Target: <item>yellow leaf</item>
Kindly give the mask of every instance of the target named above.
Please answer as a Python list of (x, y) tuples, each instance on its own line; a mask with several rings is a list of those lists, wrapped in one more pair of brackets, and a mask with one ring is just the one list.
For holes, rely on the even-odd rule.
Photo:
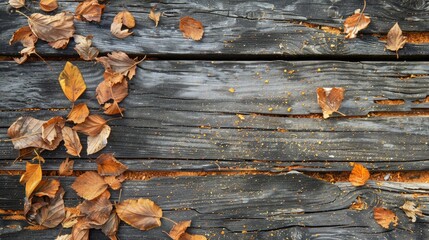
[(86, 85), (83, 78), (81, 73), (77, 66), (76, 66), (69, 62), (67, 62), (65, 66), (63, 71), (60, 73), (59, 78), (59, 82), (62, 89), (65, 95), (71, 102), (75, 102), (79, 97), (86, 89)]
[(42, 169), (40, 164), (32, 164), (28, 162), (26, 164), (26, 171), (21, 177), (20, 182), (21, 184), (25, 184), (25, 190), (26, 196), (28, 199), (42, 179)]

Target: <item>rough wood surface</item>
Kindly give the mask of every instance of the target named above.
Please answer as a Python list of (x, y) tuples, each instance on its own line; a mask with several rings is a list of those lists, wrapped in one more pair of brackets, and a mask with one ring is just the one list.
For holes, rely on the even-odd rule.
[[(176, 220), (192, 220), (191, 232), (205, 235), (211, 239), (384, 239), (428, 239), (429, 217), (429, 198), (418, 193), (425, 193), (429, 190), (427, 184), (416, 184), (385, 182), (369, 182), (366, 187), (356, 188), (347, 183), (333, 184), (311, 178), (298, 173), (290, 173), (285, 175), (271, 176), (256, 175), (252, 176), (214, 176), (202, 177), (160, 178), (147, 181), (125, 181), (121, 195), (121, 199), (144, 197), (152, 199), (164, 209), (164, 216)], [(0, 176), (0, 209), (22, 210), (24, 194), (23, 188), (17, 186), (19, 176)], [(41, 231), (26, 231), (27, 222), (0, 220), (3, 226), (0, 232), (1, 239), (26, 239), (26, 237), (52, 239), (59, 233), (59, 228)], [(399, 219), (398, 227), (388, 230), (381, 228), (373, 219), (372, 208), (381, 206), (388, 208), (395, 212)], [(167, 239), (159, 228), (144, 233), (122, 223), (119, 232), (118, 239)], [(417, 223), (412, 223), (399, 207), (407, 200), (415, 202), (423, 209), (424, 217), (418, 217)], [(69, 187), (74, 178), (59, 178), (66, 191), (65, 200), (66, 206), (76, 205), (80, 200)], [(368, 209), (361, 211), (349, 210), (350, 206), (359, 195), (368, 205)], [(92, 232), (92, 239), (105, 239), (100, 232)], [(118, 201), (119, 192), (112, 192), (112, 201)], [(170, 223), (163, 221), (162, 230), (168, 231)], [(62, 233), (69, 232), (65, 228)]]
[[(219, 58), (254, 57), (303, 57), (308, 58), (321, 57), (340, 58), (359, 57), (366, 58), (373, 56), (396, 58), (395, 53), (384, 50), (385, 43), (372, 34), (385, 34), (397, 21), (405, 32), (409, 31), (428, 32), (427, 2), (420, 0), (405, 0), (369, 1), (365, 12), (371, 17), (372, 21), (368, 28), (361, 32), (365, 35), (357, 39), (345, 40), (343, 35), (332, 34), (314, 26), (299, 24), (301, 22), (341, 28), (345, 18), (353, 14), (355, 9), (362, 9), (363, 1), (294, 0), (282, 1), (271, 0), (263, 1), (217, 1), (207, 0), (150, 2), (134, 0), (125, 1), (109, 1), (100, 24), (94, 23), (76, 22), (77, 33), (85, 35), (94, 34), (94, 45), (100, 49), (102, 53), (119, 50), (138, 55), (147, 54), (167, 58), (181, 57), (198, 58), (215, 57)], [(17, 55), (20, 47), (7, 45), (8, 41), (15, 30), (28, 23), (25, 17), (11, 12), (6, 0), (0, 3), (0, 55)], [(116, 13), (125, 9), (131, 11), (136, 18), (137, 25), (133, 30), (134, 34), (125, 40), (117, 39), (110, 34), (110, 25)], [(205, 37), (199, 42), (184, 39), (178, 28), (180, 18), (189, 15), (201, 21), (205, 27)], [(407, 44), (399, 55), (406, 58), (422, 58), (429, 53), (427, 40), (425, 44)], [(39, 41), (37, 51), (43, 56), (77, 56), (72, 44), (65, 50), (58, 51)], [(156, 5), (163, 15), (157, 29), (148, 17), (149, 9)], [(73, 1), (59, 1), (59, 11), (74, 11), (79, 2)], [(30, 4), (28, 14), (39, 11), (37, 5)], [(427, 39), (427, 33), (422, 39)]]

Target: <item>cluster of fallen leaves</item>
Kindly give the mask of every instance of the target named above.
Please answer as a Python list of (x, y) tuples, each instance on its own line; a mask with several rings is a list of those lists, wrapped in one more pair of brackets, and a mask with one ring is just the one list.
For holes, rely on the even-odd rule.
[[(386, 208), (380, 207), (374, 207), (373, 210), (373, 216), (375, 221), (381, 226), (386, 229), (389, 229), (391, 225), (395, 228), (398, 224), (398, 218), (394, 212)], [(370, 177), (370, 171), (361, 164), (357, 163), (353, 163), (353, 168), (349, 176), (349, 181), (353, 186), (358, 187), (364, 186)], [(417, 208), (415, 203), (410, 201), (405, 201), (405, 203), (400, 207), (404, 212), (411, 220), (412, 222), (416, 222), (416, 216), (423, 216), (421, 209), (418, 206)], [(356, 200), (350, 207), (351, 209), (359, 211), (367, 209), (368, 205), (362, 198), (358, 196)]]

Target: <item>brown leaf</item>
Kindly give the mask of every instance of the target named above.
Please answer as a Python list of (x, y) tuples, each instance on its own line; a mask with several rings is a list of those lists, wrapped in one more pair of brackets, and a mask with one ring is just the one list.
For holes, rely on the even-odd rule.
[(374, 218), (379, 225), (386, 229), (389, 229), (390, 224), (393, 223), (393, 226), (397, 226), (398, 224), (398, 219), (394, 212), (391, 211), (391, 210), (379, 207), (373, 209), (374, 217)]
[(58, 5), (57, 0), (40, 0), (40, 4), (39, 2), (40, 7), (43, 11), (50, 12), (58, 8)]
[(101, 16), (105, 7), (105, 5), (104, 4), (100, 4), (99, 5), (98, 0), (87, 0), (83, 2), (82, 2), (77, 6), (75, 11), (76, 19), (83, 21), (91, 21), (100, 22), (101, 20)]
[(153, 20), (155, 23), (155, 27), (157, 27), (160, 19), (161, 13), (162, 12), (155, 12), (153, 8), (150, 11), (149, 16), (148, 14), (149, 19)]
[(86, 135), (93, 136), (95, 136), (99, 134), (103, 129), (107, 122), (105, 119), (104, 119), (99, 115), (91, 115), (86, 118), (85, 122), (84, 122), (73, 127), (73, 129)]
[(132, 14), (128, 11), (121, 11), (115, 16), (111, 25), (111, 32), (115, 37), (120, 38), (120, 39), (125, 38), (132, 34), (132, 32), (129, 32), (129, 29), (121, 30), (123, 25), (129, 28), (131, 28), (135, 27), (135, 20)]
[(21, 58), (14, 58), (15, 61), (19, 64), (21, 64), (26, 61), (28, 57), (32, 54), (36, 53), (35, 48), (35, 43), (36, 43), (38, 39), (36, 35), (34, 35), (29, 26), (24, 26), (15, 31), (12, 37), (9, 42), (10, 46), (11, 45), (17, 42), (21, 42), (21, 44), (25, 47), (20, 52), (22, 56)]
[(63, 197), (65, 192), (63, 188), (61, 187), (60, 187), (57, 192), (54, 198), (49, 201), (49, 203), (38, 210), (36, 216), (35, 214), (34, 220), (37, 224), (48, 228), (53, 228), (60, 224), (63, 220), (65, 217), (65, 207)]
[(183, 32), (183, 36), (186, 38), (190, 38), (196, 41), (198, 41), (202, 39), (204, 32), (204, 28), (201, 22), (191, 17), (187, 16), (181, 18), (180, 21), (179, 29)]
[(70, 228), (74, 226), (77, 222), (79, 217), (80, 217), (80, 211), (77, 207), (75, 208), (66, 208), (65, 215), (65, 217), (62, 223), (63, 228)]
[(120, 162), (114, 157), (112, 153), (107, 153), (105, 154), (100, 154), (98, 158), (96, 160), (98, 173), (102, 176), (116, 176), (120, 175), (128, 169), (125, 165)]
[(362, 165), (358, 163), (354, 163), (354, 166), (349, 176), (349, 180), (352, 185), (355, 186), (362, 186), (366, 183), (370, 176), (370, 174), (368, 170)]
[(205, 236), (201, 235), (192, 235), (185, 232), (180, 238), (179, 240), (207, 240), (207, 238)]
[(55, 49), (65, 49), (67, 46), (69, 42), (69, 39), (61, 39), (53, 42), (49, 42), (48, 45)]
[(129, 58), (127, 54), (123, 52), (112, 52), (107, 55), (107, 57), (104, 57), (96, 58), (97, 61), (103, 64), (106, 70), (107, 71), (111, 70), (111, 71), (122, 74), (124, 76), (126, 76), (131, 80), (135, 74), (136, 70), (136, 65), (145, 59), (143, 59), (139, 61), (138, 62), (136, 57), (133, 61), (133, 59)]
[(64, 235), (58, 235), (56, 239), (54, 240), (72, 240), (72, 235), (70, 234), (66, 234)]
[(39, 154), (45, 150), (40, 148), (28, 147), (30, 148), (27, 148), (19, 149), (19, 156), (15, 159), (17, 160), (24, 159), (22, 158), (32, 157), (36, 155), (36, 153)]
[(104, 234), (109, 237), (110, 240), (117, 240), (116, 233), (117, 233), (120, 221), (120, 220), (115, 211), (113, 211), (109, 217), (108, 221), (103, 225), (101, 229)]
[(109, 186), (111, 188), (114, 190), (119, 190), (121, 188), (121, 184), (125, 179), (123, 175), (119, 175), (121, 176), (106, 176), (105, 175), (104, 180)]
[(76, 124), (83, 123), (90, 113), (86, 103), (79, 103), (81, 104), (74, 105), (68, 116), (68, 121), (72, 121)]
[(68, 38), (72, 37), (75, 31), (73, 20), (73, 15), (69, 13), (63, 12), (53, 16), (40, 14), (41, 13), (35, 13), (31, 15), (28, 19), (29, 26), (34, 34), (39, 38), (45, 41), (50, 42), (55, 42), (59, 40), (70, 39)]
[(106, 190), (108, 186), (104, 181), (102, 177), (97, 173), (96, 172), (88, 171), (90, 172), (85, 172), (85, 173), (76, 178), (75, 182), (73, 183), (71, 187), (76, 191), (79, 196), (87, 200), (91, 200), (94, 199), (100, 195)]
[(351, 206), (349, 208), (353, 210), (359, 211), (364, 210), (368, 208), (368, 204), (363, 200), (362, 199), (360, 196), (358, 196), (355, 202), (353, 202)]
[(73, 225), (72, 234), (72, 239), (75, 240), (89, 240), (89, 229), (91, 228), (91, 224), (84, 218), (79, 218), (76, 224)]
[(34, 196), (41, 197), (46, 196), (50, 198), (54, 198), (60, 187), (60, 183), (58, 180), (52, 179), (49, 179), (45, 180), (41, 180), (41, 181), (35, 189), (34, 192)]
[(395, 51), (397, 56), (397, 58), (399, 58), (398, 51), (400, 49), (405, 45), (406, 41), (406, 37), (403, 36), (401, 28), (400, 28), (398, 23), (396, 23), (389, 31), (387, 35), (387, 39), (386, 48), (391, 51)]
[(182, 235), (184, 234), (188, 227), (190, 227), (191, 223), (190, 219), (189, 221), (183, 221), (179, 222), (173, 226), (173, 227), (170, 231), (168, 235), (168, 236), (174, 240), (179, 240)]
[(111, 71), (111, 68), (110, 71), (105, 71), (103, 75), (104, 77), (104, 81), (108, 82), (110, 85), (114, 85), (120, 83), (124, 80), (124, 76), (120, 73), (118, 73)]
[(148, 199), (140, 198), (138, 199), (128, 199), (116, 205), (116, 211), (120, 219), (132, 226), (138, 229), (143, 230), (147, 230), (161, 226), (162, 209), (152, 201)]
[(15, 149), (22, 149), (32, 147), (37, 148), (41, 148), (49, 150), (53, 150), (58, 147), (59, 144), (62, 139), (56, 138), (52, 144), (43, 140), (42, 135), (42, 125), (46, 122), (30, 117), (21, 117), (11, 125), (8, 130), (8, 135), (12, 140)]
[(122, 81), (121, 83), (115, 84), (112, 86), (109, 82), (105, 81), (103, 81), (97, 86), (96, 91), (96, 97), (100, 105), (103, 104), (111, 99), (112, 99), (118, 103), (122, 101), (128, 94), (128, 82), (126, 81)]
[(21, 176), (20, 181), (20, 183), (24, 185), (25, 183), (25, 193), (28, 200), (30, 198), (30, 196), (42, 180), (42, 169), (40, 163), (34, 164), (29, 163), (31, 162), (27, 162), (26, 165), (26, 169), (25, 173)]
[(361, 30), (365, 29), (369, 24), (371, 21), (370, 17), (366, 16), (362, 13), (361, 14), (359, 9), (355, 11), (355, 12), (352, 16), (348, 17), (344, 22), (344, 33), (348, 33), (347, 34), (345, 38), (347, 39), (356, 38), (357, 33)]
[(420, 208), (415, 206), (417, 205), (413, 202), (409, 201), (405, 201), (405, 203), (400, 207), (404, 212), (411, 220), (412, 222), (416, 222), (416, 215), (421, 216), (423, 216), (423, 214)]
[(344, 88), (339, 88), (333, 87), (335, 88), (317, 88), (317, 98), (319, 106), (322, 108), (323, 116), (325, 119), (328, 118), (335, 112), (339, 113), (338, 110), (339, 109), (344, 98)]
[(80, 157), (80, 153), (82, 149), (82, 145), (81, 145), (79, 137), (76, 131), (69, 127), (64, 127), (62, 130), (62, 137), (63, 135), (64, 144), (67, 150), (67, 153), (71, 155)]
[(78, 67), (69, 62), (67, 62), (65, 66), (63, 71), (60, 74), (58, 79), (61, 87), (65, 95), (71, 102), (75, 102), (81, 95), (86, 89), (86, 85), (81, 73)]
[(107, 189), (99, 196), (92, 200), (86, 200), (78, 206), (80, 212), (87, 220), (91, 225), (96, 225), (100, 226), (106, 223), (110, 216), (111, 212), (113, 208), (112, 204), (109, 199), (111, 195)]
[(124, 115), (122, 114), (125, 110), (124, 108), (120, 107), (116, 101), (112, 102), (114, 103), (107, 103), (102, 107), (105, 109), (104, 113), (108, 115), (114, 115), (119, 114)]
[(87, 151), (87, 155), (93, 154), (99, 151), (104, 148), (107, 144), (107, 140), (110, 134), (111, 130), (111, 129), (108, 125), (104, 125), (103, 128), (99, 134), (95, 136), (88, 136), (87, 139), (87, 146), (88, 144)]
[(61, 130), (64, 126), (65, 124), (65, 120), (61, 117), (57, 116), (50, 119), (42, 125), (42, 139), (52, 145), (54, 141), (58, 141), (57, 138), (59, 138), (62, 140)]
[(25, 0), (9, 0), (9, 5), (13, 7), (14, 8), (20, 8), (25, 6)]
[(60, 164), (59, 171), (59, 175), (62, 176), (71, 176), (73, 173), (73, 168), (74, 162), (73, 160), (69, 160), (69, 158), (67, 158)]
[(92, 40), (93, 36), (91, 35), (85, 37), (81, 35), (73, 35), (74, 39), (76, 43), (76, 47), (74, 48), (82, 59), (88, 61), (93, 60), (98, 56), (99, 52), (99, 51), (96, 47), (92, 47)]

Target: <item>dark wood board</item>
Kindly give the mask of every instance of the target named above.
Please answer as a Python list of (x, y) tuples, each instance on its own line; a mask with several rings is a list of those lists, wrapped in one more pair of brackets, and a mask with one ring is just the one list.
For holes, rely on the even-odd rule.
[[(328, 239), (383, 239), (425, 239), (429, 237), (428, 226), (429, 200), (427, 196), (415, 195), (429, 190), (427, 184), (383, 182), (369, 182), (366, 187), (356, 188), (347, 183), (333, 184), (311, 178), (295, 172), (284, 175), (272, 176), (257, 175), (251, 176), (215, 176), (201, 177), (159, 178), (146, 181), (125, 181), (121, 195), (121, 200), (142, 197), (152, 199), (165, 211), (163, 215), (174, 220), (193, 220), (190, 232), (205, 235), (211, 239)], [(19, 176), (0, 176), (0, 209), (22, 210), (22, 200), (24, 196), (24, 188), (17, 187)], [(26, 223), (22, 221), (12, 221), (0, 220), (3, 226), (0, 236), (3, 240), (38, 238), (52, 239), (59, 233), (59, 229), (36, 231), (24, 230)], [(399, 225), (395, 228), (385, 230), (374, 221), (372, 209), (380, 206), (390, 209), (399, 217)], [(143, 232), (122, 224), (117, 235), (121, 239), (167, 239), (160, 229)], [(423, 209), (424, 217), (418, 217), (417, 223), (412, 223), (399, 207), (407, 200), (415, 202)], [(70, 188), (74, 178), (61, 176), (60, 180), (66, 191), (65, 200), (66, 206), (76, 205), (80, 200)], [(369, 206), (367, 210), (357, 211), (348, 209), (359, 195)], [(100, 232), (93, 232), (91, 239), (105, 239)], [(171, 224), (163, 220), (162, 230), (168, 231)], [(112, 192), (111, 201), (118, 201), (119, 192)], [(10, 229), (14, 225), (14, 233)], [(68, 233), (65, 228), (62, 233)]]
[[(291, 57), (313, 59), (317, 57), (343, 59), (357, 58), (368, 59), (375, 57), (395, 60), (395, 53), (384, 50), (385, 43), (372, 34), (385, 34), (397, 21), (404, 31), (428, 32), (427, 2), (419, 0), (394, 1), (369, 1), (365, 12), (371, 17), (372, 21), (368, 28), (362, 31), (364, 35), (352, 40), (346, 40), (343, 35), (334, 34), (300, 24), (301, 22), (341, 28), (345, 18), (353, 14), (356, 9), (362, 9), (363, 1), (293, 0), (283, 1), (270, 0), (264, 1), (221, 1), (205, 0), (183, 1), (147, 1), (129, 0), (127, 1), (109, 1), (100, 23), (75, 22), (77, 33), (83, 35), (94, 34), (94, 45), (100, 49), (103, 54), (116, 50), (126, 51), (131, 54), (141, 55), (145, 54), (163, 58), (197, 58), (201, 59), (216, 58), (220, 59), (243, 58), (276, 58)], [(0, 5), (0, 55), (17, 55), (21, 47), (6, 45), (15, 30), (27, 23), (26, 18), (12, 11), (5, 0)], [(116, 13), (125, 9), (132, 11), (138, 24), (133, 30), (133, 36), (120, 40), (110, 34), (110, 25)], [(205, 27), (205, 36), (200, 42), (184, 39), (178, 27), (180, 18), (189, 15), (201, 21)], [(422, 59), (429, 54), (428, 43), (424, 44), (407, 44), (399, 54), (405, 59)], [(43, 56), (77, 56), (72, 44), (65, 50), (55, 50), (39, 40), (36, 51)], [(159, 25), (156, 29), (148, 16), (150, 8), (156, 5), (159, 11), (164, 12)], [(60, 8), (55, 12), (66, 11), (74, 12), (78, 1), (59, 1)], [(25, 13), (40, 12), (35, 1)]]

